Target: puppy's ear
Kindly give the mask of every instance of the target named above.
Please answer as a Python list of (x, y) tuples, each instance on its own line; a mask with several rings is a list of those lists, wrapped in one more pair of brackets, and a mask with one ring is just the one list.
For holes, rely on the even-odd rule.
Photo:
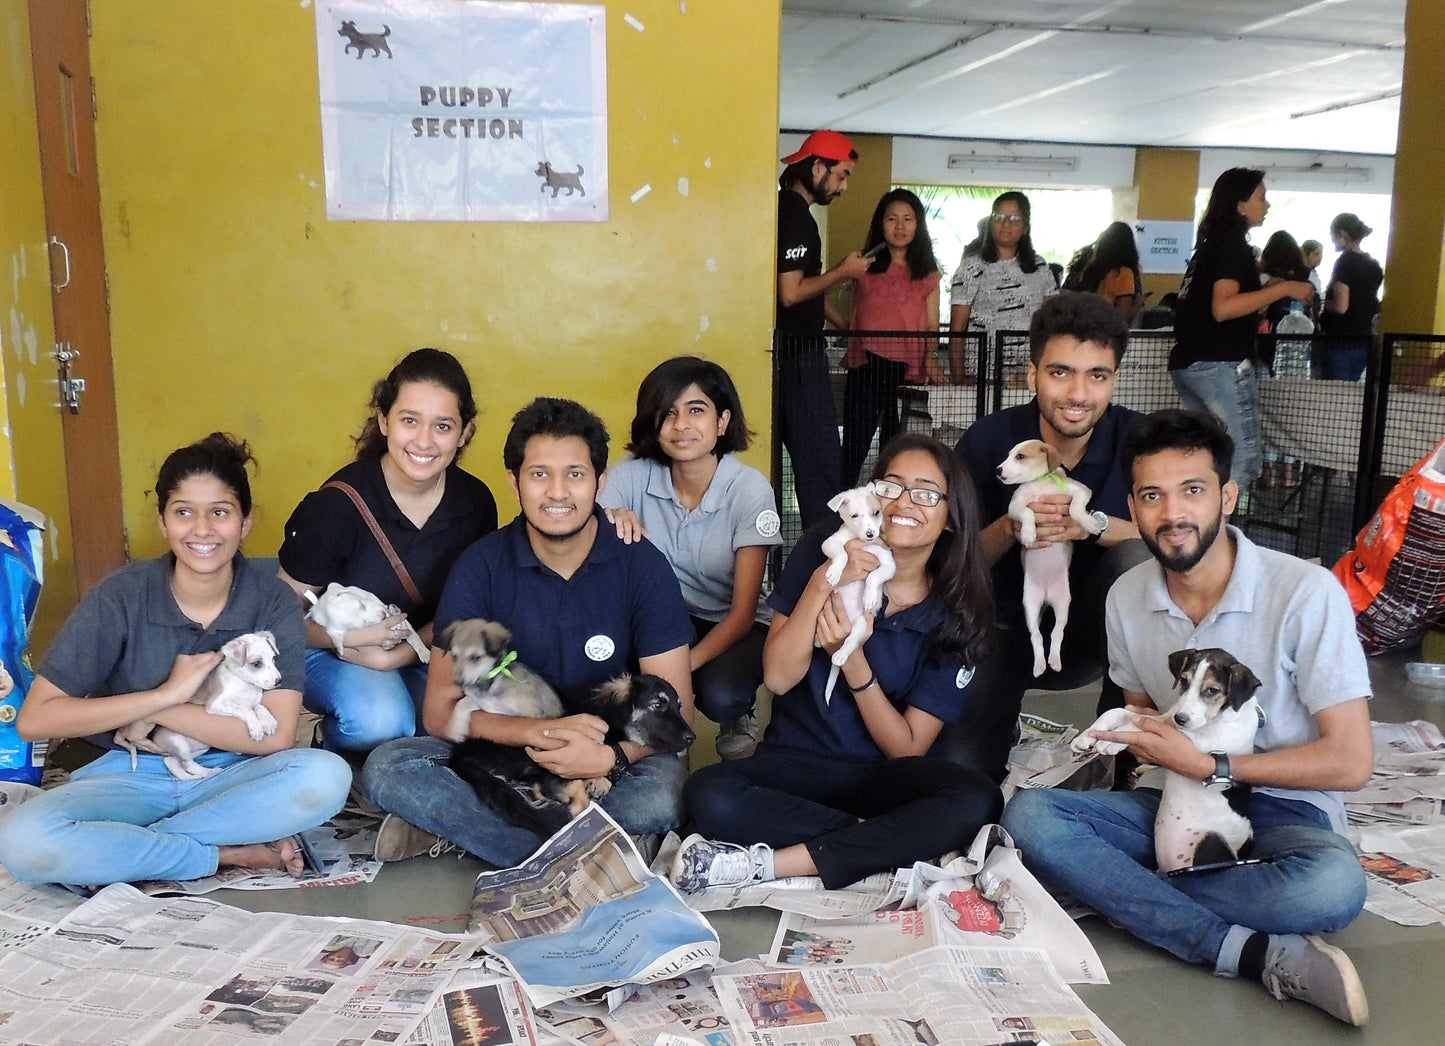
[(480, 634), (488, 656), (497, 657), (505, 653), (511, 638), (511, 633), (505, 626), (498, 622), (484, 621), (479, 623)]
[(1193, 651), (1185, 649), (1174, 652), (1168, 655), (1168, 664), (1170, 672), (1177, 686), (1181, 684), (1181, 674)]
[(1263, 685), (1248, 666), (1236, 661), (1231, 667), (1228, 674), (1228, 701), (1230, 706), (1237, 710)]
[(1058, 450), (1045, 442), (1043, 448), (1048, 469), (1052, 471), (1060, 467), (1062, 463), (1062, 459)]
[(839, 512), (847, 493), (846, 491), (836, 495), (827, 502), (827, 506), (830, 511)]
[(246, 656), (246, 637), (238, 637), (224, 644), (221, 651), (225, 659), (229, 661), (244, 661)]
[(459, 625), (463, 622), (455, 621), (444, 628), (437, 638), (437, 645), (445, 652), (450, 652), (455, 634)]

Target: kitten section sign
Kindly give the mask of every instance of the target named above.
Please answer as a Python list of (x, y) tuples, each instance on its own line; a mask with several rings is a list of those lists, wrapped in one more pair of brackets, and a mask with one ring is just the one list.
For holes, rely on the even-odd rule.
[(497, 2), (485, 0), (317, 0), (316, 17), (327, 214), (331, 220), (418, 221), (608, 221), (608, 179), (605, 8), (601, 5)]

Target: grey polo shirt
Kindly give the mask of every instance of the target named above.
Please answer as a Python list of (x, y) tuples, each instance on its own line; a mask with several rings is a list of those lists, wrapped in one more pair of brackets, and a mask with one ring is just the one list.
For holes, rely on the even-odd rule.
[[(1126, 572), (1108, 592), (1106, 613), (1111, 677), (1124, 689), (1147, 694), (1161, 710), (1170, 707), (1174, 698), (1174, 683), (1166, 662), (1169, 654), (1182, 648), (1224, 648), (1249, 667), (1263, 684), (1257, 696), (1267, 718), (1255, 741), (1256, 751), (1271, 751), (1304, 744), (1320, 736), (1313, 716), (1326, 708), (1372, 694), (1367, 664), (1355, 631), (1354, 616), (1345, 590), (1328, 570), (1283, 553), (1258, 547), (1232, 525), (1227, 531), (1236, 543), (1236, 557), (1229, 583), (1217, 606), (1196, 626), (1169, 596), (1162, 567), (1153, 559)], [(1327, 812), (1336, 831), (1345, 832), (1343, 803), (1338, 792), (1305, 791), (1258, 786), (1260, 792), (1308, 802)]]
[[(637, 514), (651, 541), (661, 549), (676, 575), (691, 614), (708, 621), (721, 621), (731, 610), (736, 550), (750, 546), (775, 546), (782, 542), (773, 489), (761, 473), (726, 454), (720, 459), (711, 484), (696, 510), (686, 511), (673, 485), (670, 468), (652, 461), (628, 456), (609, 469), (607, 486), (597, 500), (603, 508), (625, 508)], [(770, 622), (771, 611), (760, 596), (756, 620)]]
[[(283, 676), (277, 689), (303, 691), (305, 680), (304, 653), (306, 635), (302, 613), (294, 592), (275, 575), (259, 570), (238, 554), (234, 562), (234, 577), (227, 605), (208, 629), (183, 615), (169, 587), (175, 557), (169, 552), (162, 557), (133, 563), (110, 575), (89, 592), (70, 616), (49, 650), (38, 672), (64, 693), (76, 697), (106, 696), (151, 690), (169, 679), (177, 655), (217, 651), (229, 640), (254, 631), (272, 631), (278, 647), (277, 667)], [(115, 749), (111, 732), (87, 738), (100, 747)]]

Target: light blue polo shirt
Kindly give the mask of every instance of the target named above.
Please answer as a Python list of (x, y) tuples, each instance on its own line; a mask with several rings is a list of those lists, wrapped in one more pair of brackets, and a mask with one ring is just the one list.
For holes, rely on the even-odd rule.
[[(674, 489), (670, 467), (645, 459), (628, 456), (609, 469), (607, 484), (597, 502), (604, 508), (624, 508), (637, 514), (651, 541), (662, 551), (677, 578), (691, 614), (708, 621), (719, 622), (731, 611), (737, 549), (752, 546), (774, 546), (782, 543), (774, 493), (766, 478), (757, 470), (742, 464), (732, 453), (720, 458), (712, 481), (698, 507), (688, 512)], [(771, 618), (771, 612), (760, 595), (756, 619), (766, 624)]]
[[(1154, 560), (1135, 566), (1116, 582), (1107, 596), (1106, 612), (1111, 676), (1123, 689), (1147, 694), (1162, 711), (1176, 699), (1167, 661), (1170, 652), (1191, 648), (1222, 648), (1249, 667), (1263, 684), (1256, 696), (1267, 717), (1255, 740), (1255, 751), (1272, 751), (1304, 744), (1320, 736), (1313, 716), (1326, 708), (1372, 694), (1366, 660), (1355, 630), (1354, 614), (1344, 589), (1328, 570), (1283, 553), (1258, 547), (1232, 525), (1227, 530), (1237, 547), (1231, 578), (1217, 606), (1196, 627), (1169, 595), (1163, 568)], [(1311, 803), (1328, 813), (1336, 832), (1346, 830), (1340, 793), (1255, 786), (1259, 792)]]
[(598, 512), (597, 536), (585, 561), (569, 579), (541, 563), (530, 545), (525, 520), (520, 515), (507, 526), (478, 540), (459, 557), (448, 579), (434, 620), (438, 636), (453, 621), (478, 617), (503, 623), (512, 633), (512, 645), (521, 661), (555, 687), (568, 710), (577, 710), (597, 685), (624, 672), (637, 671), (639, 658), (654, 656), (691, 644), (693, 629), (675, 579), (660, 551), (646, 542), (626, 546), (613, 528)]

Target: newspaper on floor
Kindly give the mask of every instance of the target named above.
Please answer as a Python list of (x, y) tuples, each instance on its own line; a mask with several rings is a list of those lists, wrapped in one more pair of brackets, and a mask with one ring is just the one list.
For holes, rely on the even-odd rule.
[(934, 946), (951, 945), (1038, 951), (1048, 954), (1060, 979), (1073, 983), (1109, 984), (1105, 968), (1086, 935), (1025, 867), (1006, 832), (998, 826), (984, 826), (966, 854), (944, 866), (914, 865), (903, 910), (869, 913), (842, 920), (819, 921), (789, 913), (783, 915), (766, 960), (771, 964), (798, 967), (886, 963)]
[(324, 824), (301, 834), (316, 859), (320, 873), (294, 878), (279, 870), (256, 870), (224, 866), (214, 875), (191, 881), (152, 880), (134, 884), (147, 895), (205, 895), (221, 889), (260, 891), (352, 885), (374, 881), (383, 865), (373, 857), (378, 821), (376, 817), (343, 811)]
[(221, 1044), (263, 1036), (270, 1042), (402, 1041), (417, 1026), (456, 971), (475, 961), (472, 941), (384, 922), (246, 912), (198, 897), (151, 898), (122, 883), (107, 887), (68, 913), (56, 927), (22, 946), (0, 951), (0, 1003), (6, 1040), (44, 1046), (51, 1044)]
[(1347, 813), (1353, 825), (1391, 824), (1424, 825), (1445, 823), (1441, 805), (1445, 800), (1445, 738), (1434, 724), (1419, 719), (1403, 723), (1371, 723), (1375, 754), (1375, 770), (1369, 782), (1362, 788), (1344, 795)]
[(1006, 802), (1018, 789), (1057, 787), (1078, 791), (1109, 787), (1113, 780), (1114, 758), (1092, 752), (1084, 754), (1074, 753), (1069, 744), (1079, 731), (1071, 725), (1057, 723), (1039, 716), (1024, 713), (1019, 716), (1020, 739), (1011, 750), (1007, 766), (1007, 775), (1002, 787)]
[(1361, 864), (1366, 873), (1367, 889), (1366, 909), (1388, 920), (1405, 925), (1426, 925), (1445, 922), (1445, 830), (1440, 827), (1409, 827), (1376, 824), (1351, 829), (1351, 837), (1360, 853)]
[(462, 1046), (466, 1044), (485, 1044), (489, 1046), (540, 1046), (557, 1040), (539, 1027), (538, 1020), (519, 984), (514, 979), (480, 969), (465, 969), (454, 974), (438, 1000), (406, 1041), (409, 1046)]
[(915, 952), (887, 964), (862, 964), (714, 976), (714, 984), (731, 1028), (729, 1041), (735, 1044), (797, 1044), (868, 1043), (878, 1046), (921, 1043), (994, 1044), (1004, 1042), (1123, 1044), (1056, 974), (1047, 955), (1039, 951), (941, 946)]
[(677, 1042), (710, 1046), (741, 1046), (741, 1041), (730, 1037), (730, 1024), (713, 986), (713, 979), (719, 975), (731, 975), (763, 972), (765, 968), (755, 959), (721, 966), (713, 971), (696, 972), (643, 986), (626, 1002), (601, 1017), (601, 1021), (621, 1046), (650, 1046), (664, 1034), (670, 1034)]
[(720, 941), (708, 922), (684, 902), (668, 880), (651, 873), (628, 836), (595, 802), (518, 867), (481, 873), (474, 891), (468, 930), (522, 982), (534, 1007), (626, 984), (644, 983), (671, 977), (718, 962)]

